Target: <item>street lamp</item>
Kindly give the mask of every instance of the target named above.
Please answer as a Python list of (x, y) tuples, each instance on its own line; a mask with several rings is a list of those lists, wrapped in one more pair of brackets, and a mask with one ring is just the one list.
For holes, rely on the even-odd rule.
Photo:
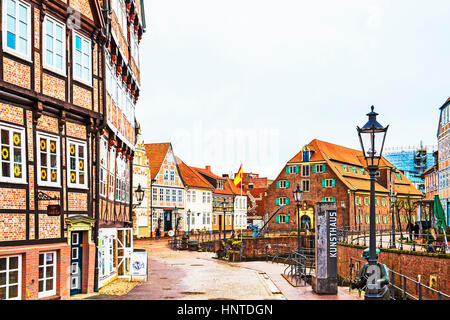
[(187, 233), (189, 236), (190, 228), (190, 219), (191, 211), (189, 208), (187, 212), (187, 216), (188, 228)]
[(396, 193), (392, 193), (390, 196), (391, 204), (392, 218), (392, 235), (391, 244), (390, 248), (396, 248), (395, 243), (395, 206), (397, 199), (397, 195)]
[[(375, 200), (375, 189), (376, 175), (382, 155), (386, 134), (389, 126), (385, 127), (376, 121), (377, 114), (374, 110), (374, 106), (371, 107), (371, 112), (367, 114), (369, 121), (361, 128), (357, 126), (357, 130), (364, 156), (370, 176), (370, 229), (369, 252), (369, 268), (373, 269), (377, 266), (376, 247), (376, 241)], [(376, 288), (368, 288), (365, 297), (368, 299), (378, 299)]]
[(132, 208), (134, 209), (139, 206), (140, 206), (142, 202), (145, 195), (145, 191), (142, 188), (140, 184), (139, 184), (135, 192), (137, 203), (138, 204), (133, 204)]
[(344, 242), (346, 238), (345, 225), (345, 210), (346, 206), (345, 201), (341, 201), (341, 206), (343, 210), (343, 238)]
[(301, 230), (300, 223), (300, 207), (303, 194), (303, 192), (300, 188), (299, 184), (297, 184), (297, 188), (293, 191), (293, 197), (297, 207), (297, 233), (299, 262), (300, 262), (301, 245), (301, 241), (300, 230)]

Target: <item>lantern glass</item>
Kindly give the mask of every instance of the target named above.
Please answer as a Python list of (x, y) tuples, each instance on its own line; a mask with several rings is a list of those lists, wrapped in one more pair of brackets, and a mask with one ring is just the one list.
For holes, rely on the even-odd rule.
[(294, 201), (298, 204), (300, 203), (302, 198), (303, 192), (300, 188), (299, 184), (297, 184), (297, 188), (293, 191), (293, 195)]
[(386, 134), (389, 126), (385, 127), (378, 123), (376, 118), (378, 114), (374, 112), (374, 108), (372, 105), (372, 111), (367, 114), (369, 121), (361, 128), (357, 127), (357, 129), (361, 145), (362, 150), (368, 166), (378, 166), (381, 159), (385, 141)]
[(139, 183), (137, 190), (135, 191), (137, 202), (140, 203), (143, 201), (144, 195), (144, 191)]

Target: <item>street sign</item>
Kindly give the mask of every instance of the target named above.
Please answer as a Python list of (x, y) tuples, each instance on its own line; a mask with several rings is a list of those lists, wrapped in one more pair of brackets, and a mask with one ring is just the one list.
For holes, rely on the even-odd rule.
[(131, 253), (130, 259), (131, 269), (131, 276), (147, 276), (147, 263), (148, 259), (146, 251), (136, 251), (136, 250)]

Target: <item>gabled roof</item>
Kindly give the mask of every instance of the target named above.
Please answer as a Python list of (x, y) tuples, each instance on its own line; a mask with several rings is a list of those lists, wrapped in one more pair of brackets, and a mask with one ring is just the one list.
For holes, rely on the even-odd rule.
[(171, 146), (171, 143), (151, 143), (149, 144), (145, 144), (145, 147), (146, 155), (149, 161), (150, 172), (151, 174), (151, 179), (154, 179), (158, 173), (162, 164), (167, 153), (167, 152)]
[(193, 169), (197, 171), (214, 179), (224, 180), (227, 179), (216, 175), (209, 170), (205, 168), (190, 167)]
[(213, 189), (215, 188), (200, 174), (195, 170), (184, 163), (180, 158), (176, 157), (176, 160), (181, 178), (186, 186), (202, 188)]
[[(364, 152), (315, 139), (307, 145), (314, 153), (309, 161), (316, 161), (319, 159), (324, 159), (329, 167), (350, 190), (355, 190), (370, 191), (370, 176), (365, 170), (366, 165), (363, 153)], [(408, 194), (419, 196), (423, 195), (398, 169), (396, 173), (400, 175), (401, 179), (396, 178), (394, 184), (395, 193)], [(380, 168), (394, 168), (396, 167), (383, 157), (380, 160)], [(302, 151), (287, 163), (289, 164), (295, 163), (300, 163), (302, 159)], [(390, 191), (378, 183), (376, 183), (376, 191), (386, 193)]]
[[(233, 194), (237, 195), (241, 195), (241, 189), (237, 187), (231, 179), (227, 178), (226, 181), (226, 186), (227, 184), (229, 188)], [(245, 193), (242, 189), (242, 195), (245, 195)]]

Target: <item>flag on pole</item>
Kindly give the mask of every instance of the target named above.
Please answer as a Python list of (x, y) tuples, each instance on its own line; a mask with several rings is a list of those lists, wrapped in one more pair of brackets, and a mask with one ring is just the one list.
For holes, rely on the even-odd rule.
[(241, 187), (242, 183), (242, 177), (243, 173), (242, 168), (242, 163), (234, 179), (234, 183), (236, 187)]

